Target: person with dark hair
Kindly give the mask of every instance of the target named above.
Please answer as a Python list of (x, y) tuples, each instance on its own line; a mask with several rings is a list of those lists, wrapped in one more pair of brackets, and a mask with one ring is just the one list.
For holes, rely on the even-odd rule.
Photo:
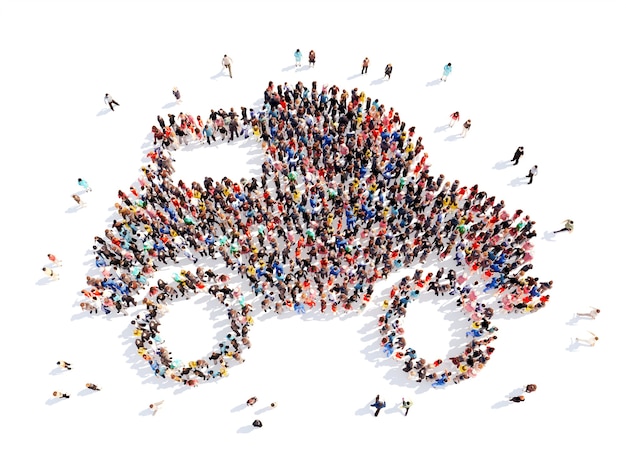
[(58, 398), (62, 398), (69, 399), (70, 397), (70, 395), (66, 393), (58, 391), (54, 391), (53, 394), (54, 397)]
[(410, 400), (405, 400), (403, 397), (402, 400), (401, 408), (405, 410), (405, 416), (407, 416), (410, 408), (413, 404)]
[(391, 63), (390, 63), (385, 66), (384, 76), (388, 79), (390, 79), (393, 68)]
[(109, 106), (112, 111), (114, 111), (113, 105), (115, 105), (119, 106), (119, 103), (114, 100), (108, 93), (106, 93), (104, 99), (105, 103)]
[[(179, 103), (182, 101), (181, 98), (181, 94), (177, 87), (173, 87), (173, 88), (172, 92), (176, 99), (177, 103)], [(172, 123), (172, 119), (170, 117), (170, 122), (173, 126), (174, 123)]]
[(362, 69), (361, 74), (367, 74), (369, 65), (369, 61), (368, 57), (365, 57), (362, 64)]
[(509, 399), (509, 401), (513, 402), (518, 403), (525, 401), (525, 397), (522, 395), (518, 395), (520, 396), (515, 396)]
[(376, 410), (374, 414), (375, 417), (377, 417), (382, 409), (386, 407), (386, 402), (382, 401), (380, 401), (380, 395), (377, 395), (374, 403), (370, 405), (370, 406), (375, 408)]
[(91, 383), (87, 383), (85, 387), (91, 390), (97, 391), (101, 391), (101, 389), (96, 385)]
[(316, 58), (316, 54), (314, 50), (310, 50), (308, 58), (309, 58), (309, 67), (313, 67), (315, 66)]
[(449, 63), (444, 66), (442, 78), (441, 76), (440, 80), (443, 81), (447, 81), (447, 78), (450, 73), (451, 73), (452, 69), (451, 63)]
[(257, 419), (255, 419), (252, 424), (254, 427), (261, 428), (263, 425), (261, 421)]
[(71, 364), (65, 361), (58, 361), (57, 364), (60, 368), (64, 369), (71, 370)]
[[(569, 232), (570, 233), (573, 231), (574, 227), (574, 221), (570, 219), (566, 219), (566, 220), (562, 222), (564, 223), (564, 227), (558, 230), (552, 232), (555, 233), (559, 233), (565, 231)], [(531, 180), (532, 182), (532, 177)]]
[(525, 391), (527, 393), (531, 393), (537, 390), (537, 385), (535, 384), (528, 384), (527, 386), (526, 384)]
[(524, 148), (523, 146), (519, 146), (516, 151), (511, 161), (515, 163), (513, 164), (516, 165), (519, 163), (519, 159), (524, 155)]
[(600, 309), (593, 307), (590, 308), (592, 309), (588, 312), (584, 313), (578, 313), (575, 315), (582, 317), (587, 317), (593, 319), (595, 319), (598, 314), (600, 313)]
[(465, 137), (470, 129), (471, 127), (471, 119), (467, 119), (463, 125), (463, 128), (461, 133), (461, 137)]
[(253, 406), (257, 401), (257, 397), (253, 396), (254, 397), (249, 398), (246, 403), (248, 407), (249, 406)]
[(300, 50), (301, 49), (297, 49), (294, 54), (295, 62), (295, 67), (301, 67), (302, 53)]
[(453, 127), (455, 123), (459, 121), (460, 117), (460, 114), (457, 110), (450, 115), (451, 121), (450, 119), (449, 127)]

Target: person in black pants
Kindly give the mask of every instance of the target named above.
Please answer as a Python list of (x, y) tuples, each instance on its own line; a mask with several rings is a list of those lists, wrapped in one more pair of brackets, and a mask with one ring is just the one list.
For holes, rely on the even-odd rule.
[(119, 106), (119, 102), (118, 104), (108, 93), (106, 93), (104, 99), (105, 103), (109, 106), (112, 111), (114, 111), (113, 105)]
[(517, 149), (512, 160), (510, 161), (514, 162), (514, 165), (517, 165), (519, 163), (519, 159), (524, 155), (524, 148), (525, 147), (521, 146), (517, 148)]

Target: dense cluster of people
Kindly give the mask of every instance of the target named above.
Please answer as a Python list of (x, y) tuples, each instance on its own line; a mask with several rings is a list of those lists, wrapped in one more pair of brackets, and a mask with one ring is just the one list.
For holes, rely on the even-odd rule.
[[(280, 313), (290, 310), (301, 315), (315, 308), (322, 313), (344, 314), (366, 308), (376, 284), (395, 270), (420, 264), (421, 268), (394, 287), (379, 322), (383, 347), (389, 355), (402, 360), (411, 379), (440, 385), (469, 378), (490, 358), (495, 328), (489, 324), (494, 311), (531, 312), (543, 307), (550, 297), (543, 292), (552, 285), (529, 275), (534, 222), (520, 210), (507, 213), (504, 204), (475, 186), (468, 187), (429, 172), (428, 156), (413, 126), (407, 129), (398, 112), (354, 89), (349, 92), (334, 86), (277, 85), (269, 82), (261, 109), (212, 110), (206, 118), (189, 114), (169, 115), (167, 122), (159, 116), (153, 130), (155, 148), (148, 153), (149, 161), (128, 194), (120, 189), (115, 219), (102, 237), (95, 237), (94, 253), (102, 276), (88, 277), (82, 307), (91, 312), (125, 312), (130, 305), (146, 307), (133, 318), (136, 349), (156, 375), (194, 386), (200, 381), (227, 376), (229, 366), (243, 362), (242, 351), (250, 346), (248, 335), (255, 309)], [(429, 364), (406, 345), (401, 327), (409, 300), (425, 295), (458, 295), (458, 307), (469, 316), (471, 340), (461, 355)], [(160, 319), (172, 301), (201, 293), (211, 293), (224, 307), (232, 328), (208, 356), (184, 362), (167, 350), (159, 333)], [(261, 177), (240, 180), (204, 178), (202, 183), (175, 181), (172, 152), (181, 145), (210, 145), (217, 135), (232, 140), (250, 135), (259, 141), (264, 153)], [(169, 284), (155, 274), (169, 264), (181, 266)], [(423, 271), (432, 262), (453, 264), (457, 270)], [(235, 275), (216, 274), (207, 265), (220, 261)], [(248, 284), (253, 295), (244, 296), (244, 282)], [(447, 371), (456, 366), (457, 374)]]

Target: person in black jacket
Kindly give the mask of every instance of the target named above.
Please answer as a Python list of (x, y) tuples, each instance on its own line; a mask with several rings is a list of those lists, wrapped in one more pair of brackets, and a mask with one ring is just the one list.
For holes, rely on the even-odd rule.
[(391, 76), (391, 74), (393, 69), (392, 64), (387, 64), (387, 65), (385, 68), (385, 78), (386, 76), (389, 80)]
[(525, 147), (521, 146), (517, 148), (517, 149), (512, 160), (510, 161), (514, 162), (514, 165), (517, 165), (519, 163), (519, 159), (524, 155), (524, 148)]

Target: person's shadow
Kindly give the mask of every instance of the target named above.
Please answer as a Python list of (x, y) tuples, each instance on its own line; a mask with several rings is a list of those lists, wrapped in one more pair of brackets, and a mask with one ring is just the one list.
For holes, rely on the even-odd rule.
[(282, 72), (287, 72), (296, 68), (296, 66), (294, 65), (290, 65), (292, 66), (288, 66), (281, 69)]
[(96, 115), (96, 117), (102, 116), (110, 113), (111, 112), (112, 112), (110, 108), (102, 108)]
[(443, 125), (435, 128), (434, 132), (437, 133), (441, 132), (451, 127), (448, 125)]
[(245, 425), (247, 426), (243, 426), (237, 430), (237, 433), (249, 433), (253, 431), (254, 430), (254, 426), (250, 425)]
[(555, 239), (555, 235), (553, 231), (545, 231), (543, 237), (544, 240), (549, 241), (554, 241)]
[(526, 181), (527, 177), (520, 177), (513, 179), (509, 184), (510, 186), (517, 187), (521, 186), (528, 183)]
[(377, 85), (381, 84), (386, 81), (384, 77), (382, 78), (381, 78), (374, 80), (369, 84), (373, 85)]
[(227, 69), (223, 68), (219, 71), (219, 72), (209, 78), (212, 80), (215, 80), (220, 78), (223, 77), (229, 77)]
[(500, 161), (496, 163), (493, 168), (497, 170), (502, 170), (509, 167), (513, 166), (515, 166), (510, 164), (510, 161)]
[(357, 78), (365, 74), (363, 74), (358, 73), (360, 74), (355, 74), (346, 78), (349, 80), (352, 80)]
[(171, 108), (176, 106), (177, 102), (178, 101), (171, 101), (173, 102), (166, 103), (162, 108), (162, 109), (166, 109)]
[(440, 79), (436, 79), (426, 83), (426, 87), (430, 87), (432, 86), (439, 85), (442, 81)]
[(461, 138), (462, 138), (460, 134), (453, 134), (455, 135), (451, 135), (445, 138), (444, 140), (452, 142), (453, 141), (455, 141)]

